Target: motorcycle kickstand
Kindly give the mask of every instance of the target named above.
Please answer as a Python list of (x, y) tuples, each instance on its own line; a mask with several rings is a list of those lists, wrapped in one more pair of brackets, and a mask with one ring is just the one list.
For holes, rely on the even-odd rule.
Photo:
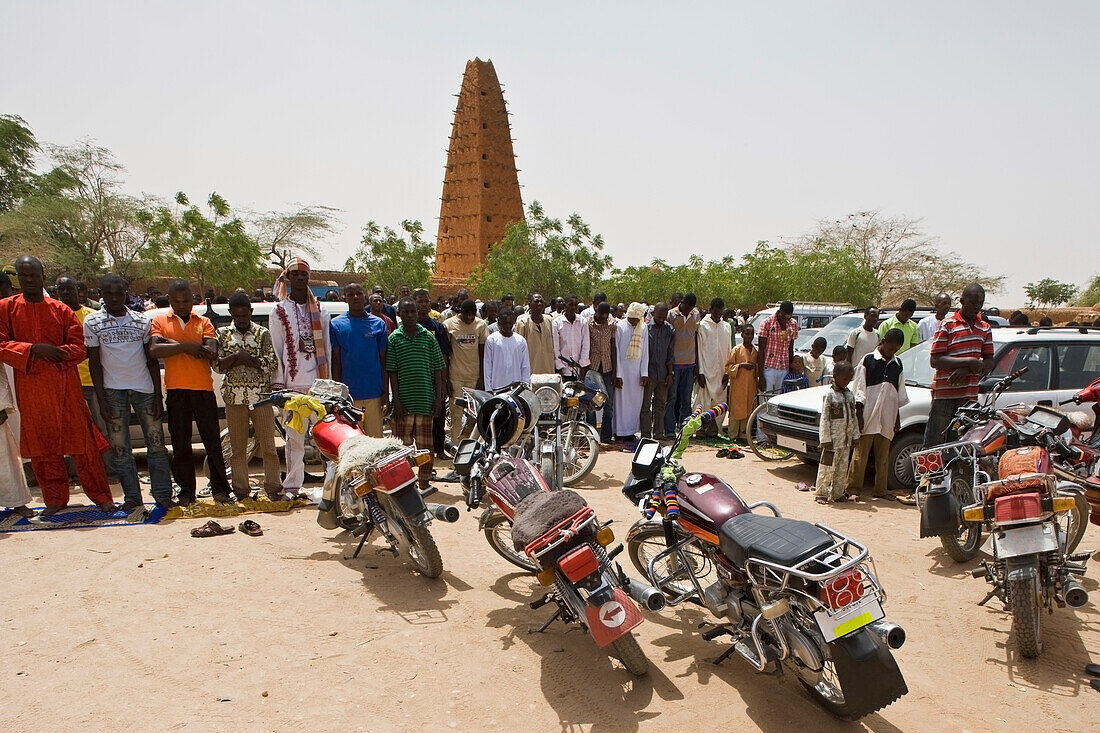
[(993, 598), (997, 595), (997, 587), (988, 592), (986, 596), (981, 601), (976, 604), (979, 606), (983, 606), (987, 603)]
[(527, 633), (542, 633), (556, 620), (562, 617), (562, 610), (560, 605), (555, 612), (541, 627), (534, 631), (530, 631)]
[(358, 557), (367, 540), (371, 535), (373, 527), (372, 523), (364, 522), (363, 525), (361, 538), (356, 549), (350, 559), (354, 559)]

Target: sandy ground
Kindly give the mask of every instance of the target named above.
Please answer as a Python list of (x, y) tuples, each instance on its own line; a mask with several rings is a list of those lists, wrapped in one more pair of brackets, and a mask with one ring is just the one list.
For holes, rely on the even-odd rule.
[[(550, 615), (552, 606), (533, 612), (526, 604), (540, 595), (536, 583), (493, 554), (470, 512), (453, 525), (436, 522), (431, 527), (447, 567), (441, 579), (426, 580), (370, 543), (359, 559), (347, 560), (355, 544), (348, 535), (322, 530), (309, 509), (281, 515), (251, 515), (265, 527), (263, 537), (190, 538), (196, 519), (146, 526), (0, 534), (6, 577), (0, 629), (0, 722), (5, 730), (74, 730), (94, 726), (110, 730), (493, 730), (568, 731), (701, 730), (832, 731), (1023, 730), (1036, 723), (1057, 731), (1095, 730), (1100, 701), (1082, 672), (1091, 650), (1100, 649), (1100, 563), (1091, 562), (1084, 584), (1095, 600), (1082, 610), (1060, 609), (1045, 623), (1045, 652), (1037, 662), (1020, 659), (1009, 637), (1010, 618), (997, 601), (978, 607), (988, 585), (945, 557), (936, 541), (918, 539), (916, 509), (883, 501), (823, 508), (792, 488), (796, 480), (813, 481), (812, 472), (801, 464), (719, 460), (710, 452), (692, 451), (684, 465), (727, 477), (747, 500), (772, 499), (790, 516), (825, 522), (869, 544), (889, 596), (887, 618), (905, 627), (909, 642), (895, 654), (911, 692), (901, 700), (856, 724), (837, 722), (810, 700), (796, 680), (757, 674), (735, 655), (719, 667), (711, 663), (725, 646), (701, 640), (695, 627), (708, 616), (697, 608), (679, 608), (651, 617), (636, 631), (652, 665), (648, 676), (635, 679), (576, 628), (556, 624), (543, 634), (528, 633)], [(604, 454), (581, 490), (602, 518), (613, 518), (620, 538), (638, 517), (619, 492), (630, 459), (626, 453)], [(442, 501), (462, 504), (455, 484), (441, 484)], [(1082, 547), (1100, 547), (1100, 528), (1091, 525)]]

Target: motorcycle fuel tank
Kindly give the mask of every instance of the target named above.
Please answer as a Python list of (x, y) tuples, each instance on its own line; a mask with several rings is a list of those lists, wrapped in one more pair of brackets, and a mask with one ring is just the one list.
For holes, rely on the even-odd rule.
[(714, 475), (699, 473), (689, 473), (679, 479), (677, 487), (681, 526), (714, 544), (718, 543), (718, 530), (729, 518), (749, 511), (746, 505), (730, 485)]
[(312, 435), (320, 452), (329, 460), (337, 460), (339, 453), (339, 447), (344, 441), (353, 436), (362, 435), (362, 431), (356, 426), (348, 425), (338, 420), (333, 415), (329, 415), (312, 427)]

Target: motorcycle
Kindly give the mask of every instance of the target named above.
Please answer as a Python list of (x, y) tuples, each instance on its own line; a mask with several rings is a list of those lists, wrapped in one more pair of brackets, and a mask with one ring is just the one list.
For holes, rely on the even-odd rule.
[(601, 408), (606, 401), (606, 389), (596, 372), (582, 381), (578, 378), (582, 368), (580, 364), (567, 356), (557, 356), (574, 371), (574, 379), (564, 379), (558, 375), (532, 375), (532, 386), (541, 407), (537, 430), (534, 434), (533, 455), (537, 455), (546, 480), (552, 486), (574, 486), (594, 469), (599, 453), (599, 435), (595, 427), (588, 424), (585, 419), (588, 414)]
[[(735, 652), (760, 673), (772, 665), (777, 675), (790, 670), (820, 706), (839, 718), (852, 721), (888, 705), (909, 691), (891, 651), (903, 645), (906, 633), (900, 626), (885, 621), (885, 592), (877, 579), (868, 548), (828, 526), (783, 517), (775, 504), (763, 501), (746, 504), (728, 483), (715, 475), (686, 471), (680, 463), (691, 436), (707, 421), (720, 415), (728, 408), (722, 403), (705, 412), (700, 408), (683, 424), (672, 447), (644, 438), (633, 455), (631, 469), (622, 492), (644, 515), (627, 533), (627, 548), (633, 564), (663, 594), (671, 607), (688, 601), (706, 608), (718, 621), (701, 635), (707, 642), (728, 634), (734, 643), (714, 661), (719, 664)], [(753, 512), (762, 507), (771, 515)]]
[(526, 421), (534, 417), (535, 407), (524, 397), (531, 389), (521, 382), (504, 395), (493, 395), (478, 404), (478, 429), (484, 440), (468, 439), (459, 444), (454, 461), (456, 471), (462, 478), (469, 508), (478, 508), (485, 490), (502, 527), (509, 527), (510, 552), (498, 546), (504, 532), (488, 537), (495, 551), (518, 565), (514, 557), (524, 558), (522, 567), (536, 573), (541, 585), (552, 589), (529, 606), (534, 610), (553, 602), (558, 609), (537, 631), (542, 632), (556, 619), (587, 628), (599, 648), (607, 648), (632, 674), (641, 675), (648, 671), (648, 661), (631, 631), (643, 621), (638, 602), (650, 610), (661, 610), (665, 599), (659, 591), (628, 578), (620, 567), (613, 569), (611, 561), (623, 548), (606, 549), (615, 540), (609, 521), (602, 523), (580, 495), (568, 489), (550, 490), (539, 467), (523, 456), (522, 445)]
[[(1001, 475), (997, 455), (1027, 445), (1035, 445), (1040, 434), (1027, 426), (1040, 414), (1050, 409), (1040, 406), (1028, 410), (1023, 406), (1012, 406), (1003, 410), (996, 409), (997, 397), (1016, 379), (1026, 373), (1026, 368), (1006, 376), (995, 384), (983, 405), (973, 401), (960, 408), (952, 424), (962, 436), (961, 440), (914, 452), (912, 458), (917, 483), (916, 498), (920, 514), (920, 537), (938, 537), (944, 550), (955, 562), (966, 562), (977, 556), (983, 543), (983, 530), (990, 531), (992, 525), (985, 521), (969, 521), (964, 517), (963, 508), (982, 501), (980, 486), (996, 480)], [(1088, 502), (1073, 484), (1065, 483), (1058, 490), (1073, 500), (1073, 508), (1066, 517), (1070, 551), (1074, 550), (1083, 536), (1088, 513)], [(1044, 473), (1055, 474), (1048, 460)]]
[(321, 418), (311, 426), (311, 436), (324, 460), (325, 471), (322, 498), (318, 506), (318, 524), (327, 529), (345, 529), (361, 539), (352, 557), (357, 557), (375, 529), (384, 537), (394, 558), (403, 553), (418, 573), (430, 578), (438, 577), (443, 571), (442, 559), (428, 528), (433, 518), (454, 523), (460, 516), (458, 508), (423, 501), (432, 491), (422, 493), (418, 488), (416, 468), (430, 460), (430, 451), (408, 446), (393, 438), (372, 438), (364, 435), (359, 427), (363, 412), (355, 408), (345, 385), (329, 380), (316, 380), (308, 396), (289, 390), (276, 391), (253, 404), (253, 408), (269, 405), (293, 409), (303, 405)]
[(1055, 475), (1064, 480), (1071, 481), (1083, 489), (1091, 507), (1090, 520), (1092, 524), (1100, 525), (1100, 378), (1098, 378), (1059, 405), (1066, 405), (1072, 403), (1079, 405), (1091, 403), (1093, 415), (1093, 423), (1091, 433), (1087, 434), (1081, 428), (1071, 425), (1074, 438), (1070, 444), (1075, 451), (1071, 455), (1052, 454), (1052, 465)]
[(1012, 632), (1021, 655), (1030, 658), (1038, 657), (1042, 650), (1042, 610), (1052, 614), (1055, 607), (1079, 607), (1088, 602), (1088, 594), (1075, 578), (1085, 574), (1090, 552), (1072, 554), (1084, 530), (1084, 519), (1078, 516), (1076, 528), (1066, 518), (1087, 513), (1087, 502), (1071, 483), (1059, 484), (1051, 468), (1050, 456), (1056, 452), (1067, 452), (1071, 449), (1058, 437), (1069, 429), (1069, 420), (1064, 413), (1037, 405), (1018, 429), (1028, 445), (1007, 451), (1001, 456), (998, 469), (999, 479), (980, 485), (980, 501), (963, 508), (964, 519), (969, 522), (988, 524), (992, 533), (993, 560), (981, 563), (971, 574), (994, 585), (980, 606), (996, 595), (1012, 613)]

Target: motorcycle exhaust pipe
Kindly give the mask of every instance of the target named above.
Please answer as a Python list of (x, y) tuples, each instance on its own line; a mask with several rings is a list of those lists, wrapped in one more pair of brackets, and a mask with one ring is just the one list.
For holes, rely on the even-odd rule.
[(870, 623), (867, 628), (878, 637), (885, 644), (891, 649), (897, 649), (903, 646), (906, 639), (906, 634), (903, 628), (897, 624), (881, 621)]
[(458, 521), (460, 514), (458, 508), (452, 506), (439, 504), (426, 504), (427, 510), (434, 518), (445, 522), (452, 523)]
[(1064, 583), (1063, 592), (1066, 603), (1072, 607), (1080, 607), (1086, 604), (1089, 598), (1088, 593), (1074, 578), (1067, 576)]
[(663, 610), (666, 604), (666, 599), (663, 593), (657, 589), (649, 585), (627, 578), (626, 581), (626, 589), (629, 595), (640, 605), (649, 611), (656, 612)]

